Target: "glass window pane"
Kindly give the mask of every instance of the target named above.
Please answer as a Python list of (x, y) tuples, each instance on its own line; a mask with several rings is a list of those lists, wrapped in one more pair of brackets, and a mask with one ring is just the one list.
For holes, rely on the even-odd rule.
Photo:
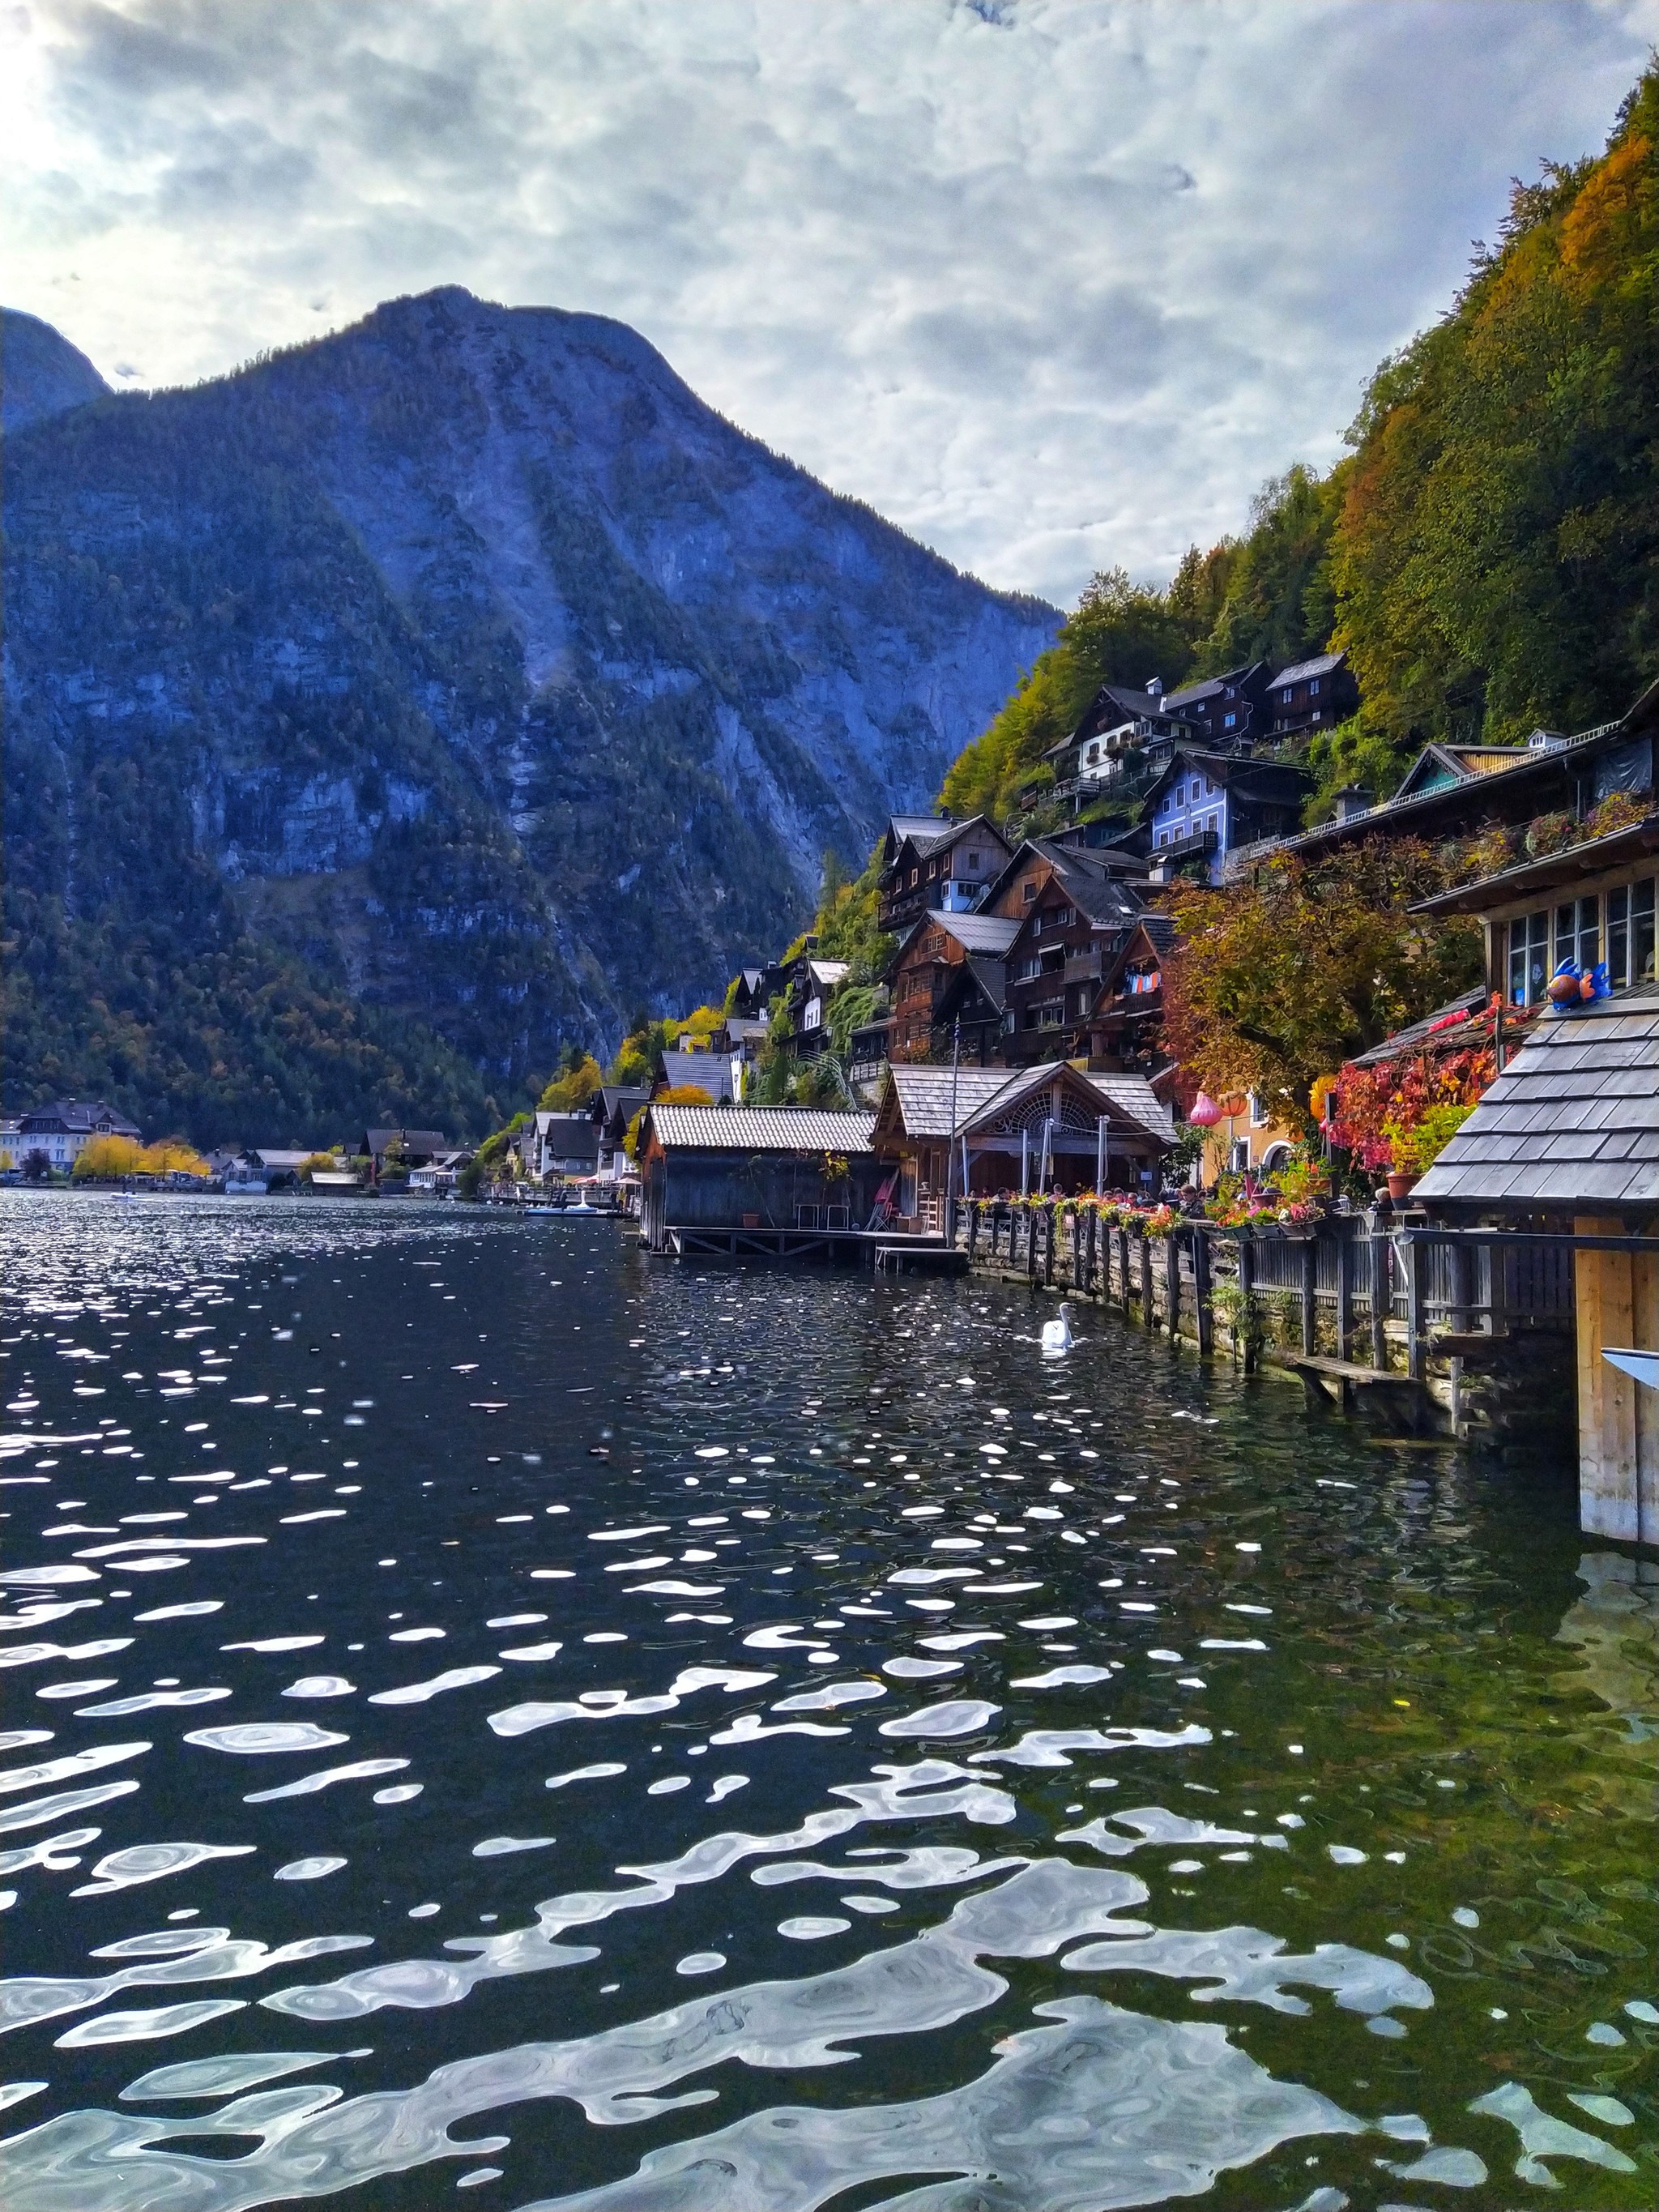
[(1655, 976), (1655, 884), (1651, 878), (1633, 887), (1632, 896), (1632, 927), (1631, 975), (1632, 982), (1653, 981)]
[(1607, 895), (1607, 939), (1606, 954), (1611, 985), (1615, 988), (1624, 988), (1631, 979), (1628, 971), (1629, 934), (1628, 920), (1630, 893), (1628, 885), (1610, 890)]
[(1509, 924), (1508, 997), (1510, 1003), (1521, 1006), (1528, 1004), (1528, 954), (1527, 926), (1525, 920), (1515, 920)]
[(1564, 959), (1576, 957), (1576, 904), (1569, 902), (1555, 909), (1554, 948), (1553, 958), (1556, 964)]
[(1599, 898), (1595, 895), (1579, 898), (1577, 904), (1577, 939), (1576, 957), (1581, 968), (1587, 972), (1601, 960)]

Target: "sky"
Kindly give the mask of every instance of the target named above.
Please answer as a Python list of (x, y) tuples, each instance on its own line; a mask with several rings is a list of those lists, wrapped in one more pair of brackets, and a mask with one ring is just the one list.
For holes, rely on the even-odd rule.
[(1659, 0), (0, 0), (0, 300), (52, 321), (123, 389), (193, 382), (356, 319), (383, 298), (457, 283), (489, 299), (606, 313), (633, 325), (722, 414), (989, 581), (1069, 605), (1097, 568), (1166, 578), (1186, 547), (1243, 527), (1257, 488), (1296, 459), (1329, 465), (1376, 364), (1446, 309), (1479, 240), (1497, 236), (1512, 177), (1596, 150), (1659, 36)]

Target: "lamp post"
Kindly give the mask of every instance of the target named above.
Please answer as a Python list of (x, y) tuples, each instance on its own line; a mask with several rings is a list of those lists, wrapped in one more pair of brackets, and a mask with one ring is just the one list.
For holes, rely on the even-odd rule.
[(947, 1248), (954, 1248), (956, 1220), (956, 1162), (960, 1036), (960, 1017), (953, 1024), (952, 1074), (950, 1134), (947, 1154), (947, 1179), (945, 1212), (945, 1239)]

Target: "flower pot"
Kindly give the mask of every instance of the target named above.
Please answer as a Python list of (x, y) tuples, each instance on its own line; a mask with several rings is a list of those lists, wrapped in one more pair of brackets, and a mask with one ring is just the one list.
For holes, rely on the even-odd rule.
[(1387, 1186), (1389, 1198), (1395, 1205), (1402, 1202), (1408, 1197), (1420, 1177), (1416, 1171), (1401, 1172), (1390, 1171), (1387, 1177)]

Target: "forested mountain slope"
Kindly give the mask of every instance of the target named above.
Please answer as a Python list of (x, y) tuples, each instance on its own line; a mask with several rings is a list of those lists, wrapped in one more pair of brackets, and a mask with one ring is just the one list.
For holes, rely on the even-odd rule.
[(1573, 730), (1619, 714), (1659, 669), (1659, 66), (1644, 75), (1621, 108), (1605, 153), (1516, 185), (1498, 246), (1480, 249), (1468, 283), (1443, 319), (1377, 370), (1348, 439), (1352, 450), (1325, 478), (1298, 466), (1264, 488), (1244, 535), (1189, 554), (1167, 589), (1137, 587), (1121, 573), (1097, 578), (1060, 638), (952, 769), (943, 794), (954, 809), (1004, 813), (1103, 681), (1176, 684), (1261, 658), (1279, 665), (1331, 647), (1346, 651), (1364, 702), (1358, 720), (1311, 746), (1322, 799), (1352, 779), (1384, 794), (1425, 739), (1511, 741), (1540, 725)]
[[(633, 1006), (690, 1005), (805, 919), (825, 848), (861, 855), (890, 810), (926, 805), (952, 757), (1055, 632), (1052, 610), (992, 592), (726, 424), (631, 330), (596, 317), (493, 307), (449, 289), (387, 304), (352, 329), (189, 391), (106, 398), (34, 421), (4, 447), (9, 1104), (57, 1089), (104, 1088), (153, 1121), (173, 1100), (200, 1138), (285, 1095), (314, 1112), (367, 1110), (364, 1084), (474, 1100), (516, 1092), (570, 1038), (614, 1039)], [(165, 1067), (144, 1032), (158, 1017), (178, 1032)], [(242, 1062), (264, 1058), (264, 1087), (250, 1101)], [(357, 1062), (331, 1042), (345, 1007)]]

